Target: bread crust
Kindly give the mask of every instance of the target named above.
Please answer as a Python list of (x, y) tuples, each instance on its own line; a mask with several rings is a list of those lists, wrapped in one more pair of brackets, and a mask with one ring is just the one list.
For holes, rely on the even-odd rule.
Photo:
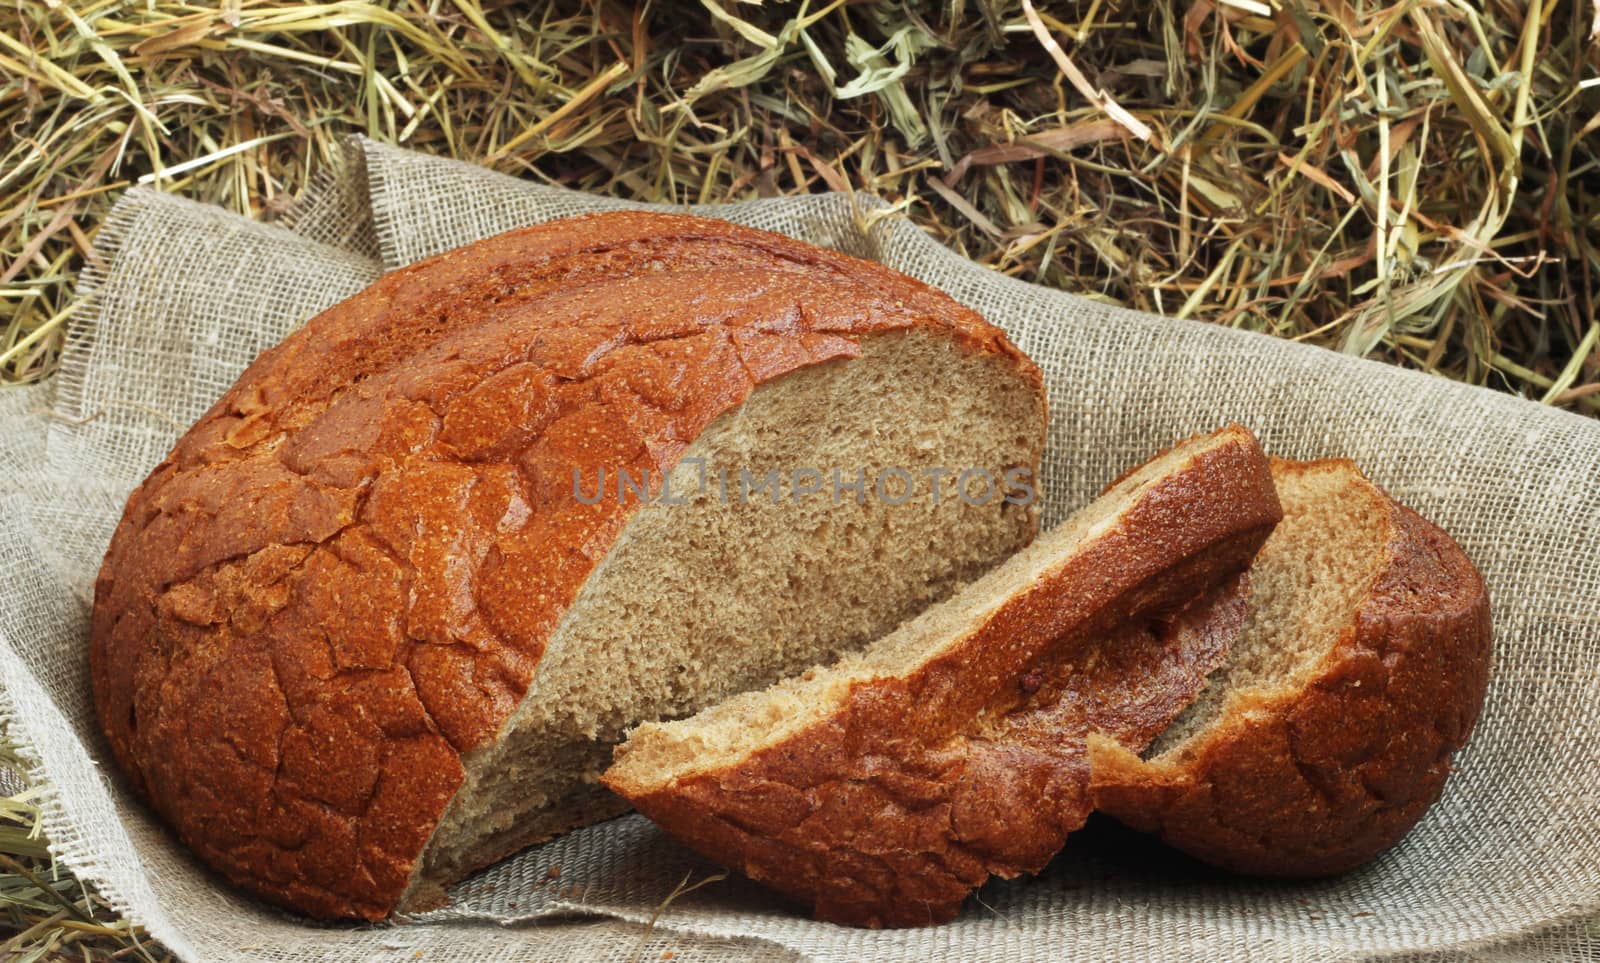
[(739, 406), (756, 386), (811, 365), (858, 356), (864, 338), (928, 331), (1009, 366), (1036, 391), (1043, 420), (1042, 377), (1001, 331), (945, 295), (882, 266), (764, 232), (688, 216), (630, 212), (579, 217), (501, 235), (391, 273), (264, 353), (189, 431), (129, 499), (95, 585), (90, 661), (96, 707), (112, 753), (136, 789), (203, 859), (258, 896), (314, 916), (380, 919), (393, 910), (437, 821), (463, 780), (462, 756), (494, 739), (527, 690), (549, 635), (639, 501), (577, 502), (570, 467), (666, 471), (714, 418)]
[[(733, 764), (681, 775), (661, 786), (631, 778), (626, 743), (604, 781), (677, 839), (808, 906), (820, 920), (869, 927), (928, 925), (953, 918), (967, 893), (991, 876), (1038, 871), (1088, 815), (1082, 730), (1101, 723), (1135, 744), (1152, 737), (1197, 693), (1218, 655), (1214, 644), (1193, 646), (1170, 679), (1170, 698), (1108, 706), (1099, 720), (1088, 720), (1073, 699), (1070, 664), (1094, 642), (1133, 620), (1169, 613), (1244, 568), (1282, 515), (1265, 458), (1248, 432), (1233, 427), (1229, 443), (1199, 454), (1186, 468), (1150, 486), (1105, 533), (1058, 562), (1037, 581), (1002, 601), (985, 622), (907, 676), (856, 681), (839, 707), (817, 723), (747, 754)], [(1135, 658), (1129, 676), (1150, 668)], [(1110, 670), (1112, 681), (1131, 682)]]
[[(1397, 843), (1439, 797), (1450, 770), (1451, 755), (1465, 743), (1481, 710), (1488, 682), (1491, 637), (1489, 602), (1482, 578), (1464, 552), (1447, 534), (1375, 487), (1385, 513), (1380, 523), (1387, 527), (1382, 567), (1333, 648), (1302, 688), (1273, 697), (1241, 692), (1231, 700), (1222, 718), (1180, 750), (1148, 762), (1102, 739), (1090, 742), (1096, 807), (1207, 862), (1238, 872), (1279, 877), (1311, 877), (1344, 872), (1370, 860)], [(1274, 463), (1275, 473), (1293, 473), (1334, 465), (1359, 475), (1352, 463), (1341, 462)]]

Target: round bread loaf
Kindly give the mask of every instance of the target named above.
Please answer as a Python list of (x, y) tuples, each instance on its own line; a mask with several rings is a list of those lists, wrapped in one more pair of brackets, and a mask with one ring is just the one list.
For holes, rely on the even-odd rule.
[(860, 647), (1007, 557), (1033, 538), (1038, 514), (1026, 497), (957, 497), (952, 487), (963, 469), (1031, 482), (1044, 444), (1045, 404), (1039, 371), (994, 327), (941, 293), (889, 269), (786, 238), (689, 216), (624, 212), (576, 218), (498, 236), (400, 270), (320, 315), (252, 365), (130, 497), (96, 583), (90, 658), (96, 705), (113, 754), (135, 787), (201, 858), (256, 895), (315, 916), (377, 918), (438, 903), (448, 883), (531, 842), (622, 811), (597, 778), (624, 732), (641, 721), (677, 717)]

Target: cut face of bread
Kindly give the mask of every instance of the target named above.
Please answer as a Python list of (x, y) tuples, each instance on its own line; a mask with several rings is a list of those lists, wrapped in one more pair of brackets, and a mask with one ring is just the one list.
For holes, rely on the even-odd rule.
[(1157, 740), (1145, 759), (1108, 740), (1090, 739), (1097, 807), (1206, 861), (1237, 871), (1280, 876), (1322, 875), (1352, 868), (1388, 849), (1409, 830), (1441, 793), (1452, 753), (1463, 745), (1480, 710), (1486, 689), (1490, 638), (1488, 601), (1480, 575), (1448, 535), (1397, 503), (1345, 461), (1276, 462), (1272, 470), (1286, 514), (1252, 566), (1249, 614), (1226, 661), (1198, 700)]
[(439, 901), (447, 883), (530, 842), (617, 813), (620, 804), (597, 784), (613, 743), (638, 721), (680, 716), (866, 644), (1027, 544), (1036, 530), (1036, 510), (1007, 474), (1034, 485), (1047, 424), (1041, 374), (995, 327), (943, 294), (885, 267), (768, 233), (683, 215), (617, 211), (513, 231), (399, 270), (314, 318), (251, 365), (130, 497), (96, 582), (89, 657), (95, 704), (108, 745), (132, 786), (201, 859), (253, 894), (313, 916), (375, 918)]
[(1125, 690), (1146, 660), (1092, 650), (1095, 642), (1136, 620), (1169, 615), (1245, 567), (1281, 514), (1265, 459), (1247, 430), (1232, 428), (1179, 445), (1118, 481), (1104, 496), (948, 601), (929, 609), (860, 653), (761, 691), (739, 695), (686, 721), (639, 726), (621, 748), (604, 782), (674, 835), (707, 855), (808, 904), (820, 919), (865, 926), (921, 925), (954, 916), (967, 892), (990, 876), (1037, 870), (1085, 816), (1082, 734), (1099, 725), (1137, 748), (1150, 738), (1197, 692), (1226, 631), (1181, 633), (1183, 654), (1169, 674), (1172, 692), (1133, 699), (1099, 717), (1062, 665), (1078, 665)]
[[(1040, 426), (1034, 393), (1007, 370), (966, 354), (944, 341), (910, 333), (867, 340), (855, 362), (831, 362), (796, 373), (754, 394), (743, 407), (712, 424), (688, 450), (670, 482), (688, 504), (657, 503), (641, 508), (592, 575), (552, 635), (528, 695), (497, 741), (465, 758), (467, 777), (426, 849), (408, 904), (426, 905), (441, 885), (532, 842), (627, 809), (598, 783), (615, 743), (638, 721), (678, 717), (858, 648), (975, 577), (1027, 542), (1035, 527), (1036, 509), (1002, 502), (975, 507), (953, 493), (954, 474), (936, 505), (929, 471), (948, 465), (985, 466), (1000, 485), (1005, 469), (1032, 465), (1039, 455)], [(872, 486), (886, 468), (908, 473), (912, 486), (881, 499)], [(780, 475), (778, 497), (742, 494), (741, 471), (759, 483), (772, 471)], [(793, 468), (816, 467), (823, 491), (796, 497)], [(833, 497), (833, 467), (841, 466), (841, 482), (864, 476), (866, 491)]]

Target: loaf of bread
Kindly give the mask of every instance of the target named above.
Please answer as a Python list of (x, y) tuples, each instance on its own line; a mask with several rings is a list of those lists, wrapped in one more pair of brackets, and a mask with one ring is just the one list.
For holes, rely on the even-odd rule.
[(1029, 479), (1043, 450), (1045, 411), (1040, 373), (998, 330), (939, 292), (883, 267), (770, 234), (686, 216), (614, 212), (504, 234), (396, 272), (320, 315), (253, 364), (130, 497), (95, 586), (91, 658), (95, 703), (113, 755), (135, 788), (199, 856), (250, 892), (312, 916), (376, 918), (437, 903), (450, 881), (535, 841), (622, 811), (597, 778), (629, 726), (688, 713), (859, 648), (991, 568), (1033, 539), (1038, 513), (1025, 497), (954, 497), (955, 472)]
[(1267, 461), (1249, 432), (1235, 426), (1179, 445), (1117, 481), (1101, 498), (949, 600), (925, 612), (858, 654), (676, 722), (640, 725), (621, 747), (604, 781), (674, 836), (707, 855), (800, 901), (820, 919), (861, 926), (920, 926), (954, 917), (967, 893), (991, 876), (1038, 871), (1090, 813), (1085, 737), (1095, 731), (1138, 752), (1199, 693), (1243, 615), (1242, 587), (1157, 631), (1149, 627), (1247, 567), (1281, 515)]
[(1449, 535), (1390, 498), (1346, 460), (1305, 463), (1274, 461), (1273, 473), (1286, 515), (1252, 565), (1249, 610), (1225, 661), (1198, 700), (1158, 740), (1147, 758), (1109, 739), (1090, 740), (1097, 807), (1208, 862), (1236, 871), (1273, 876), (1311, 876), (1341, 872), (1366, 862), (1395, 844), (1440, 797), (1454, 753), (1467, 741), (1485, 698), (1490, 654), (1490, 615), (1484, 580)]

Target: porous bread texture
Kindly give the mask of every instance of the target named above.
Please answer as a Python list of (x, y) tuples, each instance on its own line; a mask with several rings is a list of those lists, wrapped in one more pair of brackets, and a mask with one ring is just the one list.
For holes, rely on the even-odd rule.
[(1232, 693), (1291, 693), (1302, 687), (1334, 645), (1383, 564), (1388, 510), (1382, 494), (1331, 463), (1320, 470), (1290, 472), (1281, 462), (1275, 472), (1285, 513), (1269, 552), (1253, 570), (1250, 618), (1225, 663), (1212, 677), (1204, 692), (1158, 739), (1147, 754), (1157, 756), (1182, 747), (1197, 734), (1218, 722)]
[(1311, 876), (1342, 872), (1372, 859), (1398, 842), (1441, 794), (1454, 752), (1465, 743), (1482, 706), (1487, 684), (1491, 634), (1488, 601), (1482, 578), (1459, 546), (1444, 532), (1389, 497), (1347, 461), (1274, 462), (1273, 472), (1286, 515), (1253, 564), (1250, 615), (1224, 667), (1215, 674), (1205, 692), (1152, 747), (1146, 760), (1106, 740), (1090, 739), (1096, 806), (1208, 862), (1240, 872), (1277, 876)]
[[(429, 843), (405, 908), (437, 902), (439, 885), (532, 842), (627, 808), (598, 783), (625, 731), (643, 720), (675, 718), (853, 650), (951, 593), (1032, 539), (1037, 507), (1018, 490), (1016, 505), (1004, 502), (1004, 472), (1038, 458), (1040, 432), (1033, 389), (1008, 371), (923, 334), (896, 334), (864, 341), (859, 360), (824, 363), (772, 383), (705, 429), (672, 474), (669, 490), (689, 504), (655, 503), (639, 511), (595, 570), (551, 637), (530, 690), (498, 740), (466, 758), (466, 780)], [(970, 476), (966, 500), (956, 493), (957, 474), (941, 480), (936, 498), (932, 471), (953, 466), (982, 469), (996, 480), (991, 491), (980, 476)], [(796, 495), (794, 469), (820, 470), (823, 492)], [(776, 498), (745, 490), (744, 471), (758, 485), (773, 471), (780, 472)], [(907, 473), (909, 488), (886, 476), (882, 498), (875, 481), (886, 468)], [(864, 478), (861, 495), (842, 486)], [(834, 496), (834, 467), (841, 468), (839, 495)]]
[(1170, 698), (1132, 698), (1099, 717), (1059, 665), (1097, 657), (1092, 644), (1137, 619), (1167, 614), (1246, 566), (1280, 514), (1264, 456), (1249, 433), (1236, 427), (1181, 444), (1116, 483), (1102, 498), (949, 600), (924, 612), (860, 653), (761, 691), (741, 694), (686, 721), (641, 726), (630, 735), (604, 781), (671, 833), (696, 849), (806, 903), (821, 920), (868, 926), (922, 925), (953, 917), (965, 895), (989, 876), (1036, 871), (1086, 815), (1082, 734), (1096, 724), (1140, 747), (1186, 704), (1216, 660), (1215, 633), (1145, 659), (1112, 657), (1084, 673), (1104, 672), (1105, 689), (1129, 687), (1134, 676), (1171, 686)]
[[(378, 919), (479, 861), (612, 809), (492, 751), (514, 717), (517, 751), (574, 779), (595, 767), (595, 747), (640, 713), (689, 711), (699, 680), (712, 692), (763, 681), (870, 636), (1027, 541), (1034, 515), (1002, 501), (941, 514), (938, 534), (852, 505), (804, 537), (762, 529), (816, 518), (725, 519), (697, 508), (658, 518), (636, 498), (580, 501), (571, 473), (671, 471), (704, 435), (703, 452), (769, 458), (822, 455), (983, 467), (1036, 469), (1046, 424), (1040, 372), (998, 330), (939, 292), (884, 267), (767, 233), (682, 215), (619, 211), (509, 232), (397, 271), (316, 317), (253, 363), (130, 497), (96, 582), (89, 659), (97, 712), (112, 753), (134, 787), (202, 860), (259, 897), (316, 916)], [(713, 580), (722, 536), (762, 541), (733, 547), (759, 562), (745, 583), (772, 612), (761, 616), (738, 590), (687, 588)], [(662, 637), (653, 681), (605, 659), (646, 652), (656, 629), (704, 633), (698, 641)], [(795, 642), (774, 638), (787, 592), (837, 602), (805, 614)], [(510, 804), (512, 824), (472, 825), (531, 779), (530, 802)], [(859, 612), (845, 602), (866, 585), (879, 593)], [(432, 873), (418, 873), (423, 851), (437, 835)], [(597, 625), (565, 618), (578, 599)], [(792, 561), (797, 587), (777, 576)], [(552, 745), (523, 745), (542, 730)], [(928, 509), (908, 501), (906, 519)]]
[(645, 790), (671, 781), (736, 765), (755, 750), (786, 740), (837, 714), (857, 688), (910, 675), (950, 651), (969, 645), (972, 634), (1070, 560), (1084, 542), (1108, 531), (1148, 487), (1194, 461), (1199, 451), (1240, 443), (1240, 434), (1226, 428), (1223, 433), (1181, 444), (1124, 475), (1111, 489), (942, 605), (932, 606), (859, 652), (776, 683), (765, 690), (744, 692), (682, 721), (637, 726), (617, 749), (615, 763), (606, 776), (608, 782)]

